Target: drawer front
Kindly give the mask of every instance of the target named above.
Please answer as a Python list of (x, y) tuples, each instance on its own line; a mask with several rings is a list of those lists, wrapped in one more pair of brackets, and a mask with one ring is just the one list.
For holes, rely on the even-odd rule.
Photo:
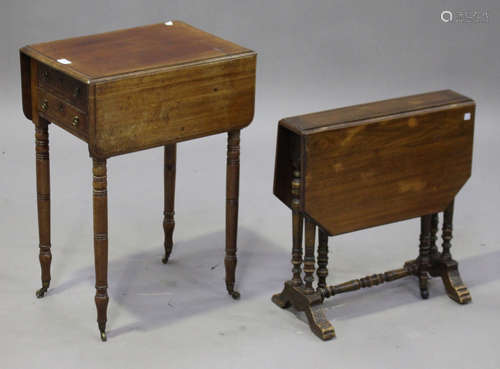
[(84, 83), (54, 69), (44, 64), (39, 64), (38, 73), (38, 79), (39, 87), (49, 91), (68, 100), (73, 105), (77, 106), (83, 110), (87, 110), (88, 98), (88, 86)]
[(47, 91), (40, 89), (38, 91), (38, 97), (39, 104), (38, 109), (40, 116), (62, 127), (86, 141), (88, 141), (88, 124), (87, 115), (83, 112)]

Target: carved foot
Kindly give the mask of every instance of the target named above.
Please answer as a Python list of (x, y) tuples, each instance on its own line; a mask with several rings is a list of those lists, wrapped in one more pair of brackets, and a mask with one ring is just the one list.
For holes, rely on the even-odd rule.
[(331, 339), (335, 337), (335, 332), (334, 328), (331, 324), (326, 317), (322, 308), (318, 305), (314, 306), (310, 306), (305, 309), (305, 313), (308, 319), (311, 330), (321, 339), (325, 341)]
[[(453, 300), (460, 304), (466, 304), (472, 301), (470, 293), (462, 280), (458, 268), (458, 263), (452, 259), (445, 260), (447, 259), (439, 258), (441, 259), (434, 259), (433, 264), (428, 273), (433, 277), (441, 277), (443, 281), (447, 295)], [(418, 274), (418, 265), (415, 260), (413, 260), (406, 263), (405, 266), (411, 273), (421, 277)], [(428, 298), (428, 291), (426, 286), (423, 290), (421, 284), (421, 294), (424, 299)]]
[(39, 298), (43, 298), (46, 293), (49, 287), (49, 283), (43, 283), (42, 288), (36, 291), (36, 297)]
[(100, 335), (101, 341), (106, 342), (107, 340), (107, 336), (105, 331), (100, 331)]
[(447, 295), (453, 300), (460, 304), (466, 304), (472, 301), (471, 296), (467, 288), (462, 280), (458, 270), (458, 264), (455, 260), (442, 261), (440, 274), (444, 284)]
[(317, 336), (323, 340), (328, 340), (335, 337), (335, 331), (333, 327), (326, 317), (320, 305), (324, 299), (319, 292), (315, 292), (312, 294), (305, 294), (303, 286), (295, 286), (293, 281), (287, 281), (282, 292), (278, 294), (273, 295), (272, 300), (275, 304), (282, 308), (293, 306), (296, 310), (305, 312), (310, 328)]
[(273, 302), (278, 306), (281, 308), (285, 309), (289, 307), (290, 307), (291, 303), (289, 299), (286, 295), (286, 283), (284, 289), (281, 293), (273, 295), (272, 298), (272, 302)]

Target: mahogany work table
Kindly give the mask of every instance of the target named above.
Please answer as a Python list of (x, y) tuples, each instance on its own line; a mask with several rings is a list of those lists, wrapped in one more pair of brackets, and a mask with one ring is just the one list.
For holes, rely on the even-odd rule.
[(26, 117), (34, 122), (36, 131), (36, 161), (37, 195), (42, 288), (36, 292), (38, 297), (43, 297), (50, 284), (51, 245), (50, 236), (50, 192), (48, 126), (50, 121), (87, 143), (93, 163), (93, 217), (96, 288), (95, 302), (101, 339), (106, 340), (106, 330), (108, 295), (107, 291), (108, 237), (107, 214), (107, 158), (119, 155), (164, 145), (164, 208), (165, 256), (162, 261), (166, 264), (172, 250), (174, 223), (174, 200), (176, 165), (176, 143), (228, 131), (226, 201), (226, 251), (225, 262), (227, 290), (234, 299), (240, 296), (234, 288), (236, 261), (239, 173), (240, 130), (252, 122), (254, 111), (256, 53), (252, 51), (204, 32), (180, 21), (169, 21), (164, 23), (26, 46), (20, 50), (23, 110)]
[[(292, 279), (286, 282), (282, 293), (273, 296), (273, 302), (283, 308), (291, 306), (306, 313), (312, 331), (323, 340), (333, 338), (336, 333), (320, 307), (324, 299), (337, 294), (373, 286), (414, 274), (419, 278), (421, 297), (427, 299), (429, 275), (442, 277), (448, 297), (461, 304), (471, 302), (471, 297), (458, 272), (458, 264), (450, 255), (454, 198), (471, 174), (475, 104), (473, 100), (449, 90), (445, 90), (282, 119), (279, 123), (276, 154), (274, 193), (284, 204), (291, 208), (293, 221)], [(418, 258), (405, 263), (403, 268), (327, 287), (328, 237), (421, 216), (421, 232)], [(443, 210), (442, 251), (437, 249), (438, 214)], [(315, 267), (315, 228), (318, 227), (317, 288), (313, 287)], [(302, 236), (305, 217), (305, 253), (302, 261)], [(302, 262), (304, 275), (302, 279)]]

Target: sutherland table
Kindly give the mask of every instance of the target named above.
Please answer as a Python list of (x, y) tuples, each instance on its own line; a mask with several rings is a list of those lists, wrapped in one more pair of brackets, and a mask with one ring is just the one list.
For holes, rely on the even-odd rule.
[(240, 130), (252, 122), (254, 109), (256, 53), (252, 51), (204, 32), (180, 21), (170, 22), (27, 46), (20, 50), (23, 110), (27, 118), (34, 122), (36, 130), (36, 159), (37, 193), (42, 288), (36, 293), (39, 298), (46, 294), (50, 281), (51, 246), (50, 239), (50, 194), (48, 124), (52, 122), (87, 143), (93, 163), (93, 210), (97, 316), (101, 338), (106, 341), (108, 240), (107, 219), (107, 180), (106, 161), (109, 157), (164, 145), (164, 175), (165, 195), (163, 227), (165, 234), (165, 255), (163, 262), (167, 262), (172, 249), (172, 236), (174, 228), (174, 195), (176, 164), (176, 143), (183, 141), (228, 131), (226, 201), (226, 284), (229, 294), (235, 298), (240, 295), (234, 289), (236, 261), (236, 247), (238, 207)]
[[(324, 299), (337, 294), (373, 286), (410, 275), (419, 277), (421, 297), (428, 298), (427, 284), (429, 276), (441, 276), (448, 296), (460, 304), (470, 303), (471, 297), (459, 275), (457, 262), (453, 260), (450, 253), (454, 197), (470, 176), (471, 172), (475, 102), (452, 91), (446, 90), (354, 106), (284, 119), (279, 123), (275, 171), (274, 194), (292, 209), (293, 218), (292, 279), (286, 282), (283, 292), (273, 296), (273, 301), (282, 308), (292, 305), (298, 310), (305, 312), (313, 332), (324, 340), (334, 337), (335, 332), (320, 307)], [(328, 257), (328, 237), (415, 217), (421, 217), (419, 256), (414, 260), (406, 262), (403, 268), (358, 279), (332, 286), (326, 284)], [(442, 234), (443, 242), (441, 253), (437, 247), (438, 214), (444, 210)], [(317, 288), (313, 287), (315, 267), (315, 231), (317, 226), (318, 232)], [(302, 230), (305, 217), (305, 234), (304, 277), (302, 280)]]

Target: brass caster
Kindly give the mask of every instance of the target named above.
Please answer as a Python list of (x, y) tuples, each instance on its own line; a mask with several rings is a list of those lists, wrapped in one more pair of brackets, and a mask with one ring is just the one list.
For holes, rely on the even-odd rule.
[(422, 289), (420, 290), (421, 296), (424, 299), (428, 299), (429, 295), (429, 293), (428, 289)]
[(234, 290), (232, 291), (228, 291), (229, 295), (235, 300), (238, 300), (240, 297), (240, 293), (238, 291), (234, 291)]
[(36, 297), (39, 298), (43, 298), (46, 293), (48, 289), (48, 286), (43, 286), (42, 288), (36, 291)]
[(164, 249), (166, 249), (163, 259), (162, 257), (162, 262), (163, 264), (167, 264), (169, 260), (171, 253), (171, 247), (170, 250), (167, 250), (167, 248)]
[(107, 336), (105, 331), (101, 331), (100, 334), (101, 341), (106, 342), (107, 340)]

